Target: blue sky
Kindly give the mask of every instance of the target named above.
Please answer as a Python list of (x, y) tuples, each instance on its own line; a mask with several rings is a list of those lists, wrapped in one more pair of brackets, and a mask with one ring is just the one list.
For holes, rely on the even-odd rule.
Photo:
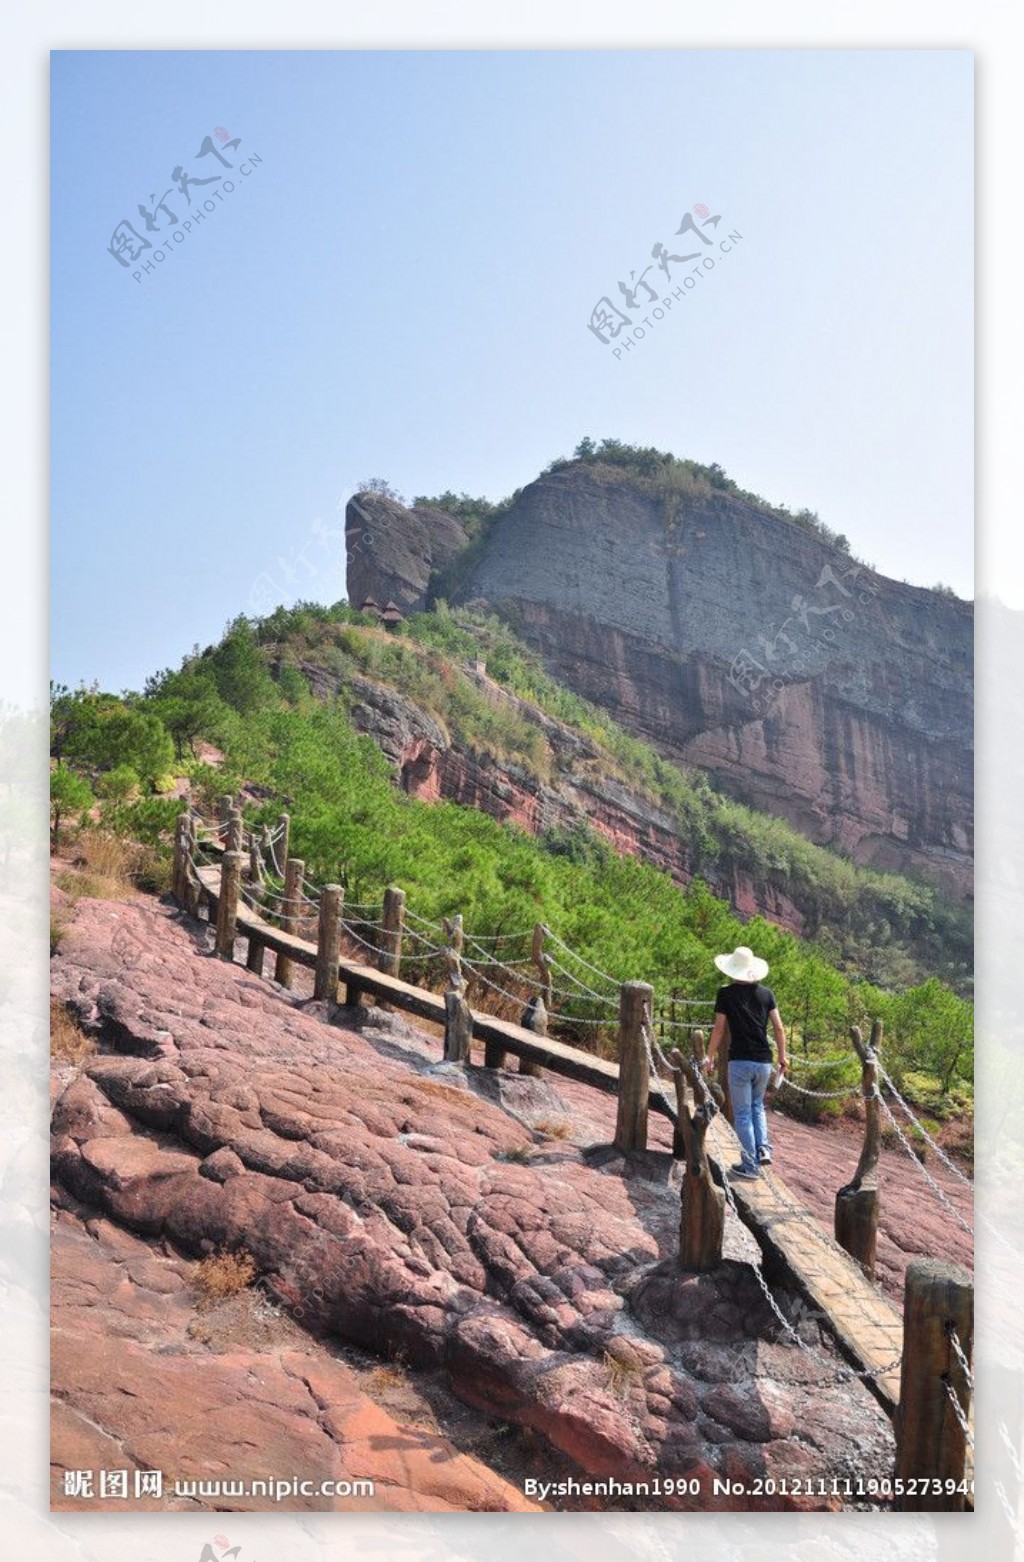
[[(304, 595), (332, 602), (344, 593), (340, 505), (364, 478), (384, 475), (406, 496), (455, 488), (500, 498), (588, 434), (639, 441), (711, 462), (773, 501), (813, 508), (883, 572), (972, 594), (972, 56), (964, 51), (484, 52), (67, 52), (52, 59), (52, 629), (54, 677), (122, 689), (216, 638), (234, 614)], [(645, 338), (619, 360), (586, 329), (592, 306), (662, 243), (687, 253), (675, 230), (697, 202), (744, 236)], [(236, 185), (141, 284), (106, 251), (116, 224), (165, 191), (180, 222), (189, 214), (170, 174), (180, 164), (191, 178), (222, 176)], [(222, 153), (248, 175), (196, 154), (217, 126), (241, 142)]]

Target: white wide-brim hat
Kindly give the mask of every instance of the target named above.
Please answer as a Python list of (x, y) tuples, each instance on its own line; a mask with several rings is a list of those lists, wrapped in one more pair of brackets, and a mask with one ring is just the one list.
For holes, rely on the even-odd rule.
[(760, 982), (769, 971), (768, 962), (754, 955), (747, 946), (738, 946), (731, 954), (714, 956), (714, 965), (726, 976), (739, 981)]

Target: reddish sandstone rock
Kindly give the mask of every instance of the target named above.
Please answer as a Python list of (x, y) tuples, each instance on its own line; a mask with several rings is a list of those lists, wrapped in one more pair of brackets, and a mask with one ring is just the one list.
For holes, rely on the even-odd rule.
[[(830, 1471), (863, 1470), (866, 1448), (880, 1468), (892, 1455), (889, 1425), (863, 1388), (830, 1378), (831, 1349), (814, 1335), (821, 1356), (809, 1377), (804, 1354), (783, 1342), (747, 1264), (726, 1261), (713, 1275), (682, 1276), (674, 1263), (679, 1194), (667, 1185), (667, 1156), (605, 1157), (603, 1169), (572, 1143), (534, 1155), (534, 1135), (515, 1116), (466, 1087), (477, 1072), (420, 1061), (412, 1035), (401, 1059), (391, 1054), (395, 1023), (380, 1036), (323, 1024), (320, 1014), (241, 969), (198, 953), (193, 930), (165, 908), (122, 907), (122, 918), (151, 954), (114, 977), (109, 973), (106, 908), (84, 900), (55, 965), (55, 988), (114, 1048), (93, 1060), (54, 1110), (54, 1166), (59, 1182), (133, 1230), (164, 1237), (189, 1254), (245, 1249), (267, 1291), (310, 1327), (331, 1332), (383, 1354), (401, 1349), (411, 1364), (445, 1368), (459, 1395), (506, 1420), (536, 1429), (586, 1473), (720, 1471), (730, 1447), (761, 1469), (802, 1469), (807, 1444)], [(309, 1393), (283, 1359), (273, 1385), (282, 1418), (266, 1428), (284, 1456), (295, 1434), (291, 1406)], [(98, 1403), (117, 1367), (101, 1352), (94, 1367), (75, 1366), (82, 1403)], [(139, 1406), (137, 1433), (169, 1450), (173, 1424)], [(205, 1415), (229, 1445), (233, 1433), (210, 1399)], [(147, 1054), (156, 1035), (168, 1038), (159, 1060)]]
[[(234, 1331), (266, 1336), (255, 1344), (245, 1339), (207, 1347), (203, 1313), (197, 1313), (190, 1264), (167, 1255), (101, 1219), (62, 1209), (57, 1215), (53, 1236), (51, 1361), (55, 1395), (50, 1425), (54, 1509), (152, 1509), (400, 1511), (537, 1511), (514, 1486), (428, 1429), (402, 1425), (363, 1392), (356, 1374), (295, 1328), (252, 1306), (235, 1309)], [(356, 1477), (374, 1482), (373, 1497), (294, 1493), (277, 1500), (258, 1495), (176, 1496), (173, 1483), (225, 1478), (234, 1481), (301, 1479), (314, 1484)], [(63, 1472), (129, 1470), (129, 1500), (64, 1497)], [(135, 1498), (134, 1473), (142, 1468), (163, 1472), (163, 1499)]]

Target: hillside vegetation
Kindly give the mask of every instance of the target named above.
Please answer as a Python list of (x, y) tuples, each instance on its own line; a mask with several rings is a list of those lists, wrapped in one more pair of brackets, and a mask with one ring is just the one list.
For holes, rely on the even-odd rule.
[[(713, 955), (748, 942), (770, 961), (772, 986), (793, 1029), (796, 1054), (835, 1053), (851, 1022), (886, 1021), (888, 1067), (938, 1113), (962, 1103), (970, 1086), (973, 1058), (971, 1005), (941, 979), (938, 963), (922, 981), (922, 950), (954, 947), (963, 930), (932, 891), (893, 876), (865, 874), (786, 829), (718, 796), (699, 778), (681, 776), (601, 713), (554, 684), (502, 624), (441, 612), (412, 620), (391, 639), (342, 603), (332, 609), (309, 604), (256, 621), (238, 619), (219, 643), (150, 680), (144, 692), (119, 698), (88, 691), (54, 690), (53, 723), (58, 832), (100, 796), (103, 823), (166, 851), (179, 800), (160, 796), (171, 770), (189, 776), (194, 800), (208, 809), (217, 795), (244, 785), (259, 801), (248, 809), (251, 822), (270, 821), (284, 805), (293, 815), (293, 847), (314, 880), (341, 880), (351, 902), (377, 901), (385, 884), (399, 883), (417, 914), (435, 920), (458, 911), (481, 938), (527, 931), (541, 919), (595, 967), (615, 977), (649, 979), (664, 1003), (672, 991), (709, 999), (718, 984)], [(599, 745), (611, 771), (649, 789), (695, 838), (708, 867), (741, 858), (761, 865), (817, 915), (817, 936), (802, 941), (759, 918), (744, 925), (699, 877), (682, 892), (666, 874), (614, 851), (585, 829), (563, 838), (537, 839), (466, 807), (418, 802), (399, 791), (378, 748), (354, 730), (344, 700), (344, 673), (355, 669), (390, 682), (435, 712), (459, 740), (544, 765), (540, 727), (494, 709), (459, 669), (458, 658), (484, 652), (492, 675), (560, 720), (572, 722)], [(913, 980), (866, 981), (857, 951), (892, 952), (903, 938), (902, 969), (916, 972)], [(334, 669), (342, 678), (342, 693), (333, 702), (313, 699), (297, 663), (307, 658)], [(224, 759), (213, 766), (197, 758), (202, 740), (216, 745)], [(86, 782), (85, 794), (70, 798), (62, 770)]]

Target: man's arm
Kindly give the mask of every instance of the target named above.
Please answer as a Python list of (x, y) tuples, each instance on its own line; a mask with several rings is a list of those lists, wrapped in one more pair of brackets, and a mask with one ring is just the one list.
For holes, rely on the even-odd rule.
[(786, 1037), (785, 1029), (778, 1008), (773, 1008), (769, 1016), (777, 1049), (778, 1068), (785, 1070), (787, 1066)]
[(727, 1029), (727, 1016), (722, 1013), (716, 1013), (713, 1027), (704, 1064), (705, 1068), (710, 1069), (714, 1066), (716, 1055)]

